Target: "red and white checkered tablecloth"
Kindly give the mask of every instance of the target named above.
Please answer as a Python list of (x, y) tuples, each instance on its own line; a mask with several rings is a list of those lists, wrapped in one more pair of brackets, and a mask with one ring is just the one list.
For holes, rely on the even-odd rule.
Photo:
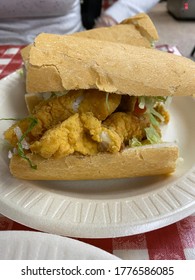
[[(76, 239), (89, 244), (95, 246), (104, 250), (122, 259), (127, 260), (195, 260), (195, 215), (192, 215), (178, 222), (160, 229), (159, 229), (145, 233), (129, 236), (114, 238), (103, 238), (99, 239), (85, 238), (78, 238)], [(0, 230), (30, 231), (35, 229), (27, 227), (12, 220), (4, 216), (0, 215)]]
[(0, 79), (10, 74), (20, 68), (21, 68), (22, 64), (22, 62), (20, 52), (20, 48), (21, 50), (24, 46), (14, 46), (3, 45), (5, 46), (0, 46)]
[[(80, 238), (79, 240), (93, 245), (111, 253), (123, 259), (146, 260), (183, 260), (187, 259), (191, 260), (195, 260), (195, 214), (194, 214), (176, 223), (150, 232), (129, 236), (117, 238), (108, 238), (94, 239)], [(20, 52), (21, 46), (0, 46), (0, 79), (10, 74), (21, 67), (22, 63)], [(0, 214), (0, 230), (6, 231), (7, 230), (34, 230), (33, 228), (29, 228)]]

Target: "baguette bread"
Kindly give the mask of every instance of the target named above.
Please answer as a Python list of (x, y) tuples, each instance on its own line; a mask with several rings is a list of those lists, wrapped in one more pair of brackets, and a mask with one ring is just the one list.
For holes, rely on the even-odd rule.
[(159, 39), (157, 31), (153, 23), (147, 14), (142, 13), (137, 15), (130, 18), (126, 19), (119, 24), (109, 27), (105, 27), (89, 30), (82, 32), (72, 34), (71, 36), (84, 37), (84, 38), (93, 39), (104, 41), (108, 41), (118, 43), (122, 43), (149, 48)]
[(192, 95), (195, 87), (195, 63), (189, 59), (152, 49), (125, 44), (106, 42), (71, 36), (64, 36), (49, 34), (41, 34), (36, 39), (34, 44), (30, 50), (29, 63), (27, 71), (26, 84), (27, 92), (36, 93), (51, 91), (57, 91), (95, 88), (107, 92), (112, 92), (118, 94), (125, 94), (137, 96), (167, 96)]
[(167, 143), (161, 143), (163, 144), (148, 145), (140, 147), (126, 149), (121, 152), (116, 154), (100, 153), (94, 156), (72, 155), (59, 159), (45, 159), (37, 155), (29, 154), (27, 155), (33, 163), (37, 165), (37, 169), (35, 170), (29, 167), (28, 162), (19, 156), (17, 155), (13, 156), (10, 162), (10, 170), (13, 176), (21, 179), (30, 180), (83, 180), (106, 179), (121, 178), (130, 177), (147, 176), (173, 173), (176, 167), (176, 161), (178, 157), (178, 148), (175, 144)]
[[(150, 48), (154, 42), (159, 39), (157, 31), (153, 23), (150, 18), (147, 14), (141, 13), (130, 18), (126, 19), (120, 23), (110, 27), (104, 27), (75, 33), (68, 35), (67, 34), (64, 36), (71, 36), (82, 37), (90, 39), (94, 39), (104, 41), (108, 41), (112, 42), (123, 43), (137, 46), (141, 46)], [(21, 54), (24, 62), (28, 61), (30, 49), (32, 45), (32, 43), (21, 50)]]
[[(158, 40), (158, 34), (156, 29), (153, 23), (147, 14), (142, 13), (130, 18), (129, 18), (114, 26), (94, 29), (76, 33), (64, 36), (73, 36), (99, 40), (105, 42), (103, 41), (107, 41), (128, 44), (138, 46), (142, 46), (147, 48), (151, 48), (154, 42)], [(25, 100), (27, 107), (29, 113), (32, 113), (34, 107), (43, 100), (44, 100), (44, 96), (42, 94), (30, 93), (26, 92), (25, 96)], [(30, 50), (33, 45), (29, 45), (22, 49), (21, 53), (24, 63), (24, 73), (28, 67)]]

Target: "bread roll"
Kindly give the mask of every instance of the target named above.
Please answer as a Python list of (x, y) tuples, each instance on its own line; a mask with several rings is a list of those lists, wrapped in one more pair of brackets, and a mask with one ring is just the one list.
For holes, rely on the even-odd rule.
[[(135, 16), (127, 19), (123, 21), (119, 24), (109, 27), (98, 28), (72, 34), (64, 36), (71, 36), (82, 37), (90, 39), (94, 39), (103, 41), (107, 41), (128, 44), (137, 46), (141, 46), (151, 48), (154, 42), (158, 40), (158, 34), (156, 28), (147, 14), (142, 13)], [(29, 113), (32, 113), (33, 109), (43, 98), (42, 94), (31, 93), (27, 93), (25, 96), (25, 100)], [(33, 45), (29, 45), (22, 49), (21, 52), (25, 67), (24, 72), (28, 67), (28, 63), (30, 50)]]
[(104, 41), (108, 41), (118, 43), (122, 43), (150, 48), (153, 44), (153, 43), (159, 39), (157, 31), (153, 23), (147, 14), (142, 13), (133, 17), (126, 19), (119, 24), (109, 27), (105, 27), (89, 30), (83, 32), (75, 33), (70, 36), (84, 37), (90, 39), (94, 39)]
[[(127, 19), (116, 25), (109, 27), (105, 27), (94, 29), (88, 30), (67, 35), (64, 36), (71, 36), (84, 37), (90, 39), (95, 39), (103, 41), (108, 41), (128, 44), (138, 46), (151, 47), (153, 43), (159, 39), (157, 31), (153, 23), (150, 18), (147, 14), (143, 13), (136, 15)], [(22, 49), (21, 54), (24, 62), (28, 61), (29, 53), (30, 49), (32, 45), (28, 45), (28, 46)]]
[(36, 39), (34, 44), (30, 50), (29, 63), (26, 82), (27, 92), (35, 92), (60, 91), (74, 89), (84, 89), (95, 88), (107, 92), (113, 92), (117, 94), (126, 94), (138, 96), (152, 96), (193, 95), (195, 87), (195, 63), (189, 59), (157, 50), (117, 43), (100, 41), (71, 36), (63, 36), (51, 34), (40, 34)]
[(146, 176), (152, 175), (167, 174), (174, 172), (176, 165), (176, 161), (178, 157), (178, 147), (174, 144), (169, 143), (163, 144), (148, 145), (135, 148), (129, 148), (125, 149), (121, 152), (115, 154), (101, 153), (94, 156), (70, 155), (60, 159), (45, 159), (37, 155), (27, 154), (27, 155), (32, 162), (37, 165), (37, 170), (30, 168), (28, 162), (24, 159), (17, 155), (13, 156), (10, 162), (10, 170), (13, 176), (21, 179), (32, 180), (83, 180), (106, 179), (131, 177)]

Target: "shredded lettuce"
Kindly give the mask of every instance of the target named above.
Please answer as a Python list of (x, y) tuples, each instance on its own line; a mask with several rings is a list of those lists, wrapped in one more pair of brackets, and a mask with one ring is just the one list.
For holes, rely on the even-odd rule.
[(142, 97), (138, 97), (139, 108), (142, 109), (144, 109), (146, 107), (147, 110), (150, 114), (150, 111), (154, 109), (155, 104), (160, 102), (165, 104), (168, 98), (169, 97), (163, 97), (159, 96), (155, 97), (147, 96), (140, 96)]
[(140, 109), (144, 109), (146, 105), (145, 98), (146, 97), (139, 97), (138, 99), (139, 107)]
[(153, 108), (149, 110), (151, 111), (148, 113), (152, 114), (152, 115), (157, 117), (158, 118), (162, 121), (164, 121), (164, 117), (158, 112)]
[(29, 164), (31, 168), (36, 169), (37, 169), (37, 166), (34, 164), (32, 162), (26, 155), (24, 151), (24, 149), (22, 143), (25, 138), (37, 124), (38, 122), (39, 121), (35, 118), (30, 116), (29, 118), (28, 116), (28, 118), (30, 122), (29, 126), (25, 132), (23, 134), (19, 140), (18, 144), (17, 142), (18, 151), (18, 155), (26, 160)]
[(52, 96), (53, 98), (53, 96), (56, 97), (60, 97), (65, 95), (70, 91), (68, 90), (65, 90), (61, 91), (51, 92)]
[(2, 120), (7, 120), (18, 121), (22, 119), (19, 118), (0, 118), (0, 122)]
[(150, 127), (145, 128), (146, 136), (147, 140), (141, 142), (136, 138), (135, 137), (129, 141), (129, 146), (134, 147), (141, 146), (146, 144), (156, 144), (161, 142), (161, 136), (158, 131), (157, 129), (160, 125), (160, 121), (164, 121), (164, 117), (156, 110), (155, 111), (155, 106), (157, 103), (161, 103), (165, 104), (165, 106), (171, 101), (171, 97), (157, 96), (158, 97), (144, 96), (139, 96), (138, 99), (139, 108), (142, 109), (146, 108), (146, 113), (149, 114), (150, 122), (151, 123)]
[(155, 48), (155, 41), (153, 40), (150, 41), (151, 48)]
[(144, 109), (142, 108), (146, 108), (146, 113), (150, 114), (149, 115), (150, 120), (151, 124), (150, 127), (145, 129), (146, 133), (146, 136), (150, 143), (154, 144), (155, 143), (159, 143), (161, 140), (161, 138), (157, 130), (156, 131), (156, 127), (159, 127), (160, 123), (159, 120), (163, 122), (164, 121), (164, 117), (154, 108), (157, 103), (161, 103), (166, 104), (166, 102), (170, 102), (170, 101), (169, 97), (160, 96), (154, 97), (152, 97), (142, 96), (138, 98), (139, 108)]
[(48, 92), (46, 92), (42, 93), (42, 96), (44, 100), (47, 100), (51, 98), (60, 97), (65, 95), (70, 91), (68, 90), (63, 90), (65, 91), (60, 91), (52, 92), (54, 91)]
[[(38, 122), (38, 120), (34, 117), (32, 116), (30, 116), (25, 119), (28, 119), (30, 122), (29, 127), (27, 129), (22, 135), (19, 140), (17, 144), (17, 151), (18, 155), (26, 160), (29, 164), (31, 168), (36, 169), (37, 169), (37, 166), (34, 164), (32, 162), (26, 155), (24, 151), (24, 148), (22, 143), (25, 138), (37, 124)], [(0, 120), (12, 120), (17, 121), (22, 119), (10, 118), (1, 118)]]
[(150, 114), (149, 115), (150, 121), (153, 126), (159, 126), (159, 122), (158, 121), (152, 113)]
[(23, 68), (21, 68), (16, 71), (19, 73), (20, 77), (23, 77), (24, 75), (24, 73)]
[(146, 134), (146, 136), (150, 143), (153, 144), (161, 143), (161, 137), (153, 125), (149, 125), (151, 126), (147, 128), (145, 128)]
[(134, 147), (142, 146), (142, 143), (135, 137), (133, 137), (129, 142), (129, 146)]
[(149, 144), (157, 144), (163, 142), (161, 141), (161, 137), (160, 135), (157, 131), (153, 125), (149, 125), (151, 126), (147, 128), (145, 128), (146, 134), (146, 138), (148, 139), (141, 141), (140, 141), (135, 137), (132, 138), (129, 142), (129, 146), (132, 147), (138, 147)]

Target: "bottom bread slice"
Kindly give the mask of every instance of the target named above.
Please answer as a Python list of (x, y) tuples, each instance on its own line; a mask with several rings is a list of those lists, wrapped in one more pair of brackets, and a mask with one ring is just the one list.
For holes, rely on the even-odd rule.
[(20, 179), (33, 180), (85, 180), (104, 179), (121, 178), (167, 174), (174, 172), (179, 152), (177, 144), (163, 143), (161, 144), (149, 145), (138, 147), (125, 149), (121, 152), (115, 154), (101, 153), (94, 156), (72, 155), (59, 159), (46, 159), (34, 154), (29, 154), (27, 155), (33, 163), (37, 165), (37, 169), (31, 168), (26, 160), (17, 155), (13, 156), (10, 162), (10, 170), (12, 175)]

